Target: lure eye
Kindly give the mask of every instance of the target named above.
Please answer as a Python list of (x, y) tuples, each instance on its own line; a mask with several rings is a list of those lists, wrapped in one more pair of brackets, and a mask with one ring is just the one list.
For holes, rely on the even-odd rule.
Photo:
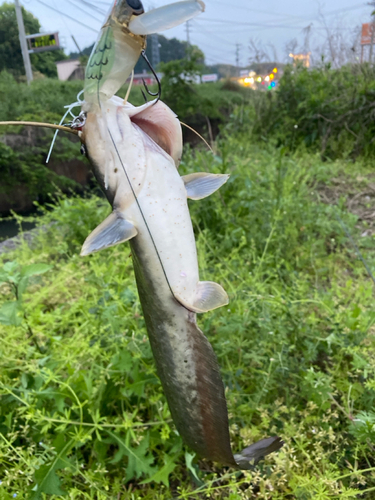
[(137, 15), (144, 13), (144, 8), (142, 2), (139, 0), (127, 0), (128, 5), (132, 8), (134, 14)]

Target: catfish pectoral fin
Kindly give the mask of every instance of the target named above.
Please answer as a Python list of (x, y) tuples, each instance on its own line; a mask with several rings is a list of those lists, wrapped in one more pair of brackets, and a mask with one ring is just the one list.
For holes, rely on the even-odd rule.
[(242, 452), (233, 456), (239, 468), (245, 470), (251, 469), (262, 459), (269, 454), (273, 452), (278, 451), (282, 447), (284, 443), (280, 437), (269, 437), (271, 438), (266, 438), (259, 441), (242, 450)]
[(80, 255), (85, 256), (98, 251), (102, 249), (107, 248), (126, 241), (137, 235), (137, 231), (133, 224), (125, 219), (118, 213), (114, 211), (88, 236), (83, 245)]
[(187, 191), (187, 198), (194, 200), (199, 200), (211, 195), (223, 185), (229, 178), (229, 174), (213, 174), (202, 172), (190, 174), (181, 177), (185, 184), (185, 187)]
[(222, 286), (214, 282), (207, 281), (203, 282), (197, 282), (194, 300), (190, 303), (181, 298), (176, 293), (175, 295), (176, 299), (187, 309), (196, 313), (203, 313), (228, 304), (229, 300), (228, 296)]

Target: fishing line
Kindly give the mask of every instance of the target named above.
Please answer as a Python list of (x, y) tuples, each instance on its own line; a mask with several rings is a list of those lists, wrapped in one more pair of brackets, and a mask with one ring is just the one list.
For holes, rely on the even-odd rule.
[[(77, 102), (71, 104), (66, 106), (64, 106), (64, 108), (68, 108), (66, 112), (60, 121), (59, 126), (61, 126), (65, 119), (68, 114), (71, 114), (74, 120), (76, 118), (71, 111), (75, 107), (81, 106), (82, 104), (80, 97), (84, 91), (83, 90), (78, 93), (77, 98)], [(57, 127), (53, 138), (51, 144), (47, 157), (46, 162), (46, 164), (48, 164), (50, 157), (52, 153), (53, 149), (58, 133), (60, 129), (58, 128)]]
[(212, 148), (208, 143), (195, 129), (183, 122), (179, 120), (181, 124), (182, 125), (194, 132), (207, 146), (212, 153), (214, 154), (214, 152)]
[(150, 237), (156, 253), (162, 269), (164, 275), (169, 288), (171, 293), (175, 300), (179, 301), (175, 296), (168, 279), (165, 269), (158, 251), (153, 237), (145, 217), (143, 213), (139, 202), (132, 185), (123, 163), (115, 142), (110, 131), (109, 127), (107, 127), (108, 132), (111, 138), (112, 142), (125, 174), (134, 197), (137, 205)]
[(23, 121), (1, 121), (0, 125), (9, 126), (21, 126), (19, 125), (38, 127), (45, 128), (49, 128), (57, 130), (62, 130), (70, 133), (75, 135), (79, 135), (78, 131), (68, 127), (59, 125), (41, 122)]
[(127, 90), (123, 103), (123, 105), (127, 104), (128, 99), (129, 97), (133, 82), (134, 76), (134, 68), (132, 71), (131, 78), (128, 89)]
[[(160, 264), (168, 286), (172, 295), (175, 300), (179, 302), (175, 296), (169, 281), (162, 261), (155, 242), (139, 202), (125, 167), (118, 149), (106, 120), (103, 113), (100, 98), (99, 88), (102, 77), (102, 72), (103, 60), (101, 60), (99, 67), (99, 75), (97, 87), (97, 96), (98, 104), (108, 132), (117, 155), (129, 185), (142, 218), (146, 227), (148, 233), (150, 237)], [(108, 38), (108, 31), (107, 33), (104, 46), (106, 46), (107, 36)], [(107, 169), (107, 165), (105, 168)]]

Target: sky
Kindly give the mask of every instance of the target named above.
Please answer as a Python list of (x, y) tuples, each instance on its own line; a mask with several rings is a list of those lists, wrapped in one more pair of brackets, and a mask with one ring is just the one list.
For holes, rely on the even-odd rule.
[[(254, 55), (250, 40), (254, 46), (261, 47), (271, 60), (276, 59), (280, 62), (288, 62), (288, 43), (295, 38), (299, 44), (295, 51), (302, 51), (306, 45), (306, 32), (310, 33), (308, 44), (312, 48), (323, 43), (326, 36), (327, 28), (340, 31), (347, 40), (351, 39), (354, 30), (363, 23), (371, 19), (372, 8), (366, 1), (349, 0), (206, 0), (206, 11), (189, 23), (190, 42), (198, 45), (205, 54), (207, 64), (225, 63), (235, 65), (237, 51), (240, 66), (246, 66)], [(61, 42), (67, 53), (77, 50), (72, 39), (72, 34), (82, 50), (94, 42), (110, 4), (110, 0), (21, 0), (22, 5), (40, 20), (43, 32), (59, 31)], [(175, 37), (181, 40), (187, 40), (186, 24), (162, 33), (169, 38)], [(172, 2), (167, 0), (142, 0), (146, 11)], [(310, 26), (310, 30), (305, 29)]]

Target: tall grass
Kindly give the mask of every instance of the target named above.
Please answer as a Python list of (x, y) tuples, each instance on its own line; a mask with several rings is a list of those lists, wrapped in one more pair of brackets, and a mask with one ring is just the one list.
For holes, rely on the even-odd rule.
[[(374, 142), (375, 92), (374, 68), (364, 64), (347, 65), (333, 70), (328, 63), (319, 67), (311, 69), (287, 66), (275, 92), (264, 94), (257, 107), (256, 122), (252, 119), (257, 136), (267, 139), (271, 138), (293, 150), (297, 147), (303, 146), (313, 151), (319, 151), (322, 157), (331, 159), (348, 157), (354, 159), (360, 156), (371, 158), (375, 150)], [(259, 100), (263, 95), (258, 95)]]
[[(217, 353), (226, 389), (234, 450), (268, 435), (281, 435), (286, 443), (280, 453), (272, 455), (253, 472), (234, 472), (200, 459), (184, 446), (175, 429), (156, 373), (133, 277), (129, 247), (124, 244), (83, 259), (78, 251), (88, 233), (108, 214), (109, 208), (101, 198), (61, 198), (54, 208), (41, 219), (39, 236), (32, 243), (2, 256), (1, 288), (3, 304), (0, 310), (0, 490), (3, 498), (58, 498), (64, 490), (71, 499), (158, 499), (187, 498), (263, 499), (356, 498), (375, 489), (375, 465), (373, 456), (375, 387), (373, 286), (336, 219), (338, 214), (356, 238), (356, 217), (346, 211), (342, 199), (338, 207), (320, 202), (319, 187), (334, 177), (346, 178), (355, 185), (358, 172), (367, 173), (362, 164), (356, 164), (356, 175), (345, 162), (322, 162), (317, 154), (286, 156), (286, 150), (243, 140), (245, 130), (234, 121), (217, 145), (218, 155), (186, 149), (180, 174), (203, 170), (231, 174), (228, 184), (210, 198), (190, 204), (197, 241), (201, 279), (212, 279), (224, 285), (230, 297), (230, 306), (199, 316), (199, 323)], [(374, 263), (374, 252), (365, 248), (372, 237), (363, 237), (361, 248), (371, 267)], [(39, 263), (52, 267), (29, 267)]]

